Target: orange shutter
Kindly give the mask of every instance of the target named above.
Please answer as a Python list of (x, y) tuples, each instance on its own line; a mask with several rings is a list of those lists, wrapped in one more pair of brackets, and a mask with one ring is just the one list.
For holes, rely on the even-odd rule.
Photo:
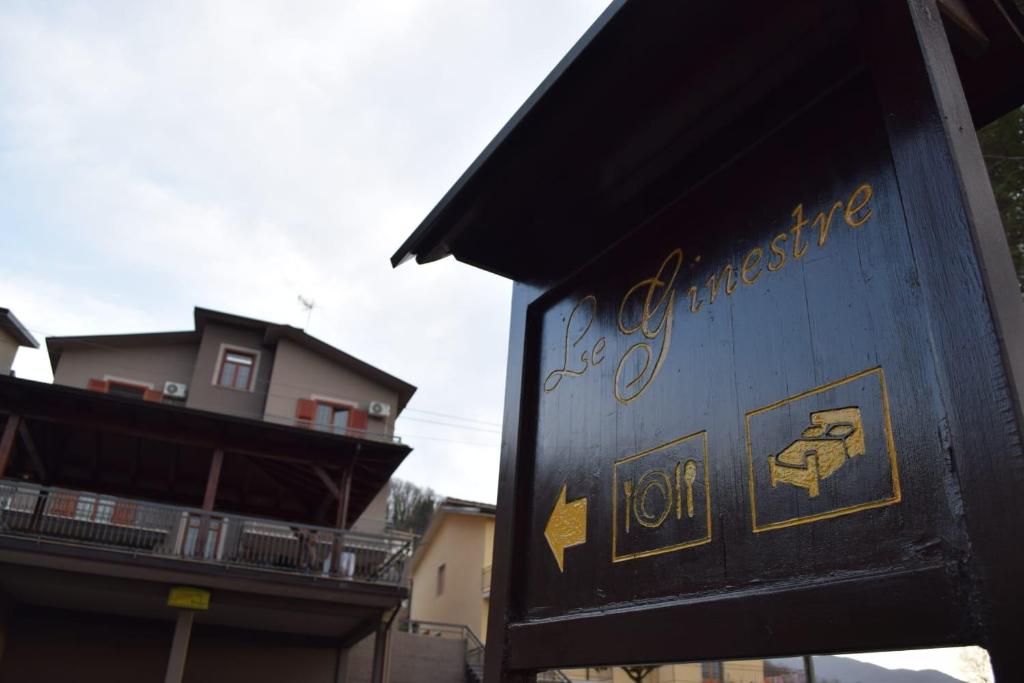
[(136, 505), (130, 503), (116, 502), (111, 519), (112, 524), (118, 525), (131, 526), (134, 520), (136, 509)]
[(297, 403), (296, 416), (297, 420), (311, 423), (315, 418), (316, 404), (313, 400), (305, 399), (298, 399)]
[(90, 390), (102, 393), (109, 393), (109, 382), (105, 380), (94, 379), (90, 379), (87, 384), (87, 389)]
[(143, 395), (143, 400), (161, 402), (163, 398), (162, 392), (158, 390), (150, 389), (146, 389)]
[(53, 492), (50, 497), (50, 514), (62, 517), (74, 517), (77, 507), (78, 495), (62, 492)]
[(357, 430), (364, 433), (368, 427), (368, 412), (355, 409), (349, 410), (348, 426), (350, 429)]

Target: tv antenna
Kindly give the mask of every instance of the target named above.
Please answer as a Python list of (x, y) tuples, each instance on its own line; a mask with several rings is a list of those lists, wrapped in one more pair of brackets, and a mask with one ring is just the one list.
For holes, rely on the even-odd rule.
[(314, 300), (305, 298), (300, 294), (297, 298), (301, 306), (306, 312), (307, 317), (305, 327), (308, 328), (312, 312), (316, 305)]

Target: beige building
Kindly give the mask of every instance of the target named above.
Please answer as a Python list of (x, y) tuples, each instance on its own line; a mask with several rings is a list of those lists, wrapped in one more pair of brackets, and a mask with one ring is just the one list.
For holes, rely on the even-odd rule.
[(493, 547), (495, 506), (487, 504), (450, 498), (446, 498), (436, 511), (412, 560), (412, 582), (410, 604), (410, 619), (417, 622), (431, 622), (442, 624), (465, 625), (483, 642), (486, 637), (490, 590), (490, 569)]
[(39, 344), (8, 308), (0, 308), (0, 375), (11, 375), (13, 363), (19, 347), (38, 348)]
[[(655, 668), (642, 677), (642, 683), (764, 683), (764, 660), (745, 660), (739, 661), (694, 663), (665, 665)], [(632, 678), (626, 669), (617, 667), (613, 669), (612, 678), (613, 683), (634, 683), (637, 679), (637, 671)]]
[[(495, 506), (488, 504), (447, 497), (437, 509), (412, 559), (412, 582), (410, 604), (410, 619), (421, 633), (447, 634), (446, 626), (465, 626), (485, 643), (489, 607), (491, 568), (494, 538)], [(764, 665), (762, 660), (677, 664), (627, 669), (615, 667), (564, 670), (560, 676), (547, 677), (546, 680), (593, 681), (609, 681), (613, 683), (632, 683), (639, 680), (643, 683), (764, 683)]]

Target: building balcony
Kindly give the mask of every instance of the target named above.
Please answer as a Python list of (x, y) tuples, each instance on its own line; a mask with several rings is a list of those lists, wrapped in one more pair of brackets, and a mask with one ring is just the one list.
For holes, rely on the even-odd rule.
[(375, 534), (285, 522), (111, 496), (82, 491), (45, 487), (12, 480), (0, 480), (0, 537), (31, 540), (35, 543), (101, 549), (133, 562), (148, 556), (181, 562), (180, 568), (199, 565), (239, 568), (333, 581), (363, 582), (397, 587), (406, 585), (405, 567), (413, 549), (413, 536), (399, 532)]

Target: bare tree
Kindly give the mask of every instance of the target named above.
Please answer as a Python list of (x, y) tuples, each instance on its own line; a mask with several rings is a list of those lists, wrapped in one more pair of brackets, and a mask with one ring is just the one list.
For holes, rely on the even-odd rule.
[(425, 531), (436, 508), (442, 498), (432, 490), (401, 479), (392, 478), (388, 498), (388, 520), (395, 529), (422, 535)]

